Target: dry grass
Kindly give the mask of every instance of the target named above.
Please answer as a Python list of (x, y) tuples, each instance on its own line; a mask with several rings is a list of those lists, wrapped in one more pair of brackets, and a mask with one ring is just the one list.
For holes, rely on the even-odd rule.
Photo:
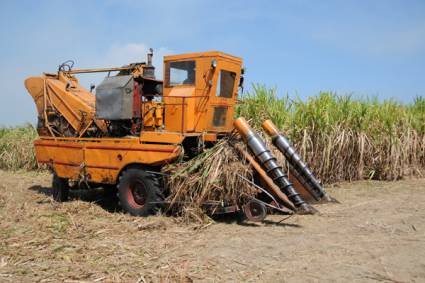
[(205, 219), (200, 219), (199, 212), (208, 203), (223, 205), (238, 205), (248, 198), (253, 197), (257, 192), (254, 187), (241, 179), (240, 175), (251, 180), (253, 173), (249, 165), (244, 162), (237, 153), (233, 146), (234, 143), (240, 142), (232, 138), (222, 140), (211, 148), (207, 149), (201, 154), (186, 162), (179, 162), (166, 167), (164, 171), (172, 174), (167, 183), (170, 193), (168, 199), (171, 204), (171, 209), (179, 214), (194, 218), (200, 221), (205, 221)]
[[(273, 215), (267, 217), (267, 222), (249, 225), (221, 222), (208, 226), (182, 223), (179, 218), (158, 216), (145, 218), (135, 217), (116, 212), (108, 205), (101, 190), (61, 204), (53, 202), (51, 196), (51, 176), (44, 173), (5, 172), (0, 170), (0, 276), (0, 282), (192, 282), (247, 282), (308, 281), (315, 280), (329, 282), (354, 281), (364, 281), (364, 270), (388, 275), (399, 282), (410, 282), (423, 277), (425, 216), (423, 208), (425, 180), (412, 180), (389, 183), (368, 181), (350, 184), (341, 184), (330, 192), (342, 203), (324, 205), (320, 207), (322, 214), (313, 216), (294, 216), (280, 224), (283, 216)], [(409, 199), (407, 201), (393, 201), (397, 199)]]
[(29, 124), (23, 127), (5, 128), (0, 128), (0, 169), (9, 170), (37, 170), (41, 168), (37, 163), (35, 158), (33, 142), (37, 136), (37, 132), (32, 125)]
[(27, 175), (20, 173), (14, 175), (0, 171), (0, 176), (4, 181), (0, 187), (0, 282), (60, 282), (64, 280), (83, 282), (89, 281), (112, 282), (135, 282), (143, 277), (145, 281), (183, 282), (188, 271), (178, 258), (168, 258), (168, 254), (184, 245), (198, 235), (199, 225), (182, 225), (180, 219), (160, 216), (145, 218), (132, 217), (121, 213), (111, 213), (102, 191), (79, 197), (85, 200), (76, 199), (64, 204), (54, 202), (50, 195), (50, 177), (44, 173)]

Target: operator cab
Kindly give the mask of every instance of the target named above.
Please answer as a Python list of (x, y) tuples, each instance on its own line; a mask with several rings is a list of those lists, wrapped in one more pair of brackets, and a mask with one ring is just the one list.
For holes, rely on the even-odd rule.
[(163, 99), (165, 111), (165, 130), (172, 132), (191, 133), (227, 133), (233, 130), (232, 125), (235, 105), (237, 101), (238, 88), (241, 78), (242, 59), (215, 50), (210, 52), (194, 53), (169, 56), (164, 56), (164, 84)]

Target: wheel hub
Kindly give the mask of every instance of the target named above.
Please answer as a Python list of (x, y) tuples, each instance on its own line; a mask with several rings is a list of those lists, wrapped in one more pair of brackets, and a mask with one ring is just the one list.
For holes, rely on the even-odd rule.
[(133, 206), (138, 207), (145, 205), (146, 201), (146, 195), (147, 197), (146, 189), (143, 184), (142, 184), (138, 182), (130, 186), (129, 193), (129, 201)]
[(248, 220), (255, 222), (259, 222), (265, 219), (265, 218), (267, 214), (267, 210), (265, 206), (261, 203), (257, 201), (253, 200), (244, 205), (243, 210)]

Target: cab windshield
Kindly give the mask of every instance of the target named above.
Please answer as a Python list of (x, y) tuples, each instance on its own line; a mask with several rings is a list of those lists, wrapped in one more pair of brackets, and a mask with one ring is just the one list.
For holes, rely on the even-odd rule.
[(170, 62), (166, 64), (166, 86), (172, 87), (170, 86), (185, 85), (194, 85), (196, 78), (196, 70), (195, 61), (178, 61), (176, 62)]

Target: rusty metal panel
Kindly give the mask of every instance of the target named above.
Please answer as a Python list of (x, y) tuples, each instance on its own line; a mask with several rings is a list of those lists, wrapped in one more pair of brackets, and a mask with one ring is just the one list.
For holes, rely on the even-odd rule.
[(106, 77), (96, 89), (96, 119), (116, 120), (131, 119), (133, 116), (133, 102), (134, 82), (132, 74), (127, 76), (120, 76)]

